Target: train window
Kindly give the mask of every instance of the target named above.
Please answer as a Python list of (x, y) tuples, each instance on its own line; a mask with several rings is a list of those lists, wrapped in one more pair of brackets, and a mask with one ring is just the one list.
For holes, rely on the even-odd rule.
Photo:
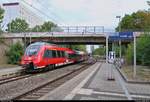
[(60, 53), (60, 57), (63, 57), (62, 52), (61, 50)]
[(57, 52), (58, 57), (61, 57), (61, 53), (62, 52), (58, 51)]
[(38, 52), (40, 48), (40, 46), (38, 45), (32, 45), (34, 46), (29, 46), (26, 50), (25, 55), (29, 56), (36, 55)]
[(45, 50), (44, 54), (44, 58), (47, 58), (48, 56), (48, 50)]
[(57, 55), (55, 50), (52, 50), (52, 55), (55, 59), (57, 56)]
[(61, 52), (62, 57), (65, 57), (65, 53), (66, 52), (62, 51)]
[(45, 50), (44, 57), (47, 58), (52, 58), (52, 51), (50, 50)]

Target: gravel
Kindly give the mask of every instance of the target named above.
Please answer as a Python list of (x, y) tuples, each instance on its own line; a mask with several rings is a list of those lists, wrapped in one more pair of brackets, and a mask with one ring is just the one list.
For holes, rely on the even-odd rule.
[(0, 85), (0, 99), (2, 100), (11, 99), (16, 96), (22, 93), (23, 92), (25, 92), (32, 89), (42, 83), (55, 78), (59, 76), (65, 74), (63, 73), (67, 73), (78, 68), (80, 68), (78, 67), (82, 65), (80, 64), (76, 65), (68, 66), (54, 70), (48, 72), (42, 73), (38, 73), (40, 74), (31, 77), (19, 80), (11, 82), (6, 84)]

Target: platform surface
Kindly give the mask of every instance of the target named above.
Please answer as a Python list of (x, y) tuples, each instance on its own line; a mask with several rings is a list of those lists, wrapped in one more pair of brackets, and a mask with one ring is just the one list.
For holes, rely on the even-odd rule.
[(0, 76), (13, 73), (18, 72), (20, 72), (23, 68), (21, 66), (17, 66), (19, 67), (7, 68), (0, 69)]
[[(143, 90), (141, 91), (145, 94), (150, 96), (150, 85), (142, 85), (134, 84), (138, 88), (136, 91), (134, 87), (132, 87), (134, 86), (129, 84), (124, 81), (119, 73), (112, 64), (107, 64), (104, 62), (97, 62), (89, 68), (80, 73), (80, 74), (76, 76), (72, 79), (68, 81), (54, 90), (50, 92), (44, 96), (39, 99), (40, 100), (132, 100), (132, 99), (134, 100), (131, 94), (132, 94), (131, 90), (132, 91), (134, 90), (133, 94), (134, 93), (138, 95), (142, 87)], [(111, 78), (115, 80), (107, 80)]]

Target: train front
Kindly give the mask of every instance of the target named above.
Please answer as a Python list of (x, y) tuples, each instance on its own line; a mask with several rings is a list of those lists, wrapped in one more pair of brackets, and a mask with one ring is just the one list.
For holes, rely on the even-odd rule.
[(41, 46), (40, 45), (36, 45), (32, 44), (27, 47), (25, 52), (21, 60), (21, 64), (22, 66), (25, 70), (30, 72), (36, 70), (37, 68), (37, 64), (39, 63), (40, 59), (40, 57), (38, 53), (39, 53)]

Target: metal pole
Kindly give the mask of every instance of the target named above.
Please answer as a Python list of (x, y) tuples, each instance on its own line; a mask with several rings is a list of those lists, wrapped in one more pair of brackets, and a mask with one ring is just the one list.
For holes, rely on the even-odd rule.
[(9, 27), (10, 33), (11, 31), (11, 9), (10, 11), (10, 16), (9, 19), (10, 17), (9, 25), (10, 23)]
[(119, 40), (120, 52), (120, 59), (121, 57), (121, 51), (122, 53), (121, 48), (121, 40)]
[(24, 51), (26, 48), (26, 34), (24, 32)]
[(31, 43), (31, 33), (29, 33), (30, 35), (30, 45)]
[(135, 79), (136, 75), (136, 37), (134, 32), (134, 65), (133, 76)]
[(106, 64), (108, 64), (108, 35), (106, 35)]
[(112, 51), (116, 51), (114, 49), (114, 42), (112, 42)]
[[(119, 16), (119, 32), (121, 32), (121, 27), (120, 20), (121, 16)], [(121, 40), (119, 40), (120, 52), (120, 59), (121, 57)]]

